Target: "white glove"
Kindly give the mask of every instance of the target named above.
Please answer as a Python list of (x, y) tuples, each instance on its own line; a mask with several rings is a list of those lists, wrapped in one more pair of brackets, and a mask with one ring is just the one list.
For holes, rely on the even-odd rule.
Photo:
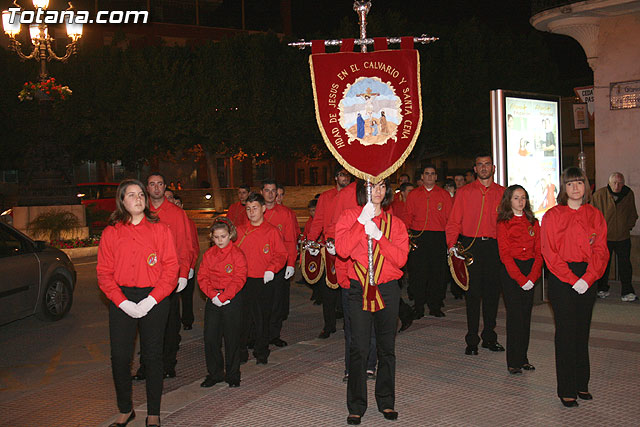
[(273, 280), (274, 278), (274, 273), (270, 271), (265, 271), (263, 279), (265, 284)]
[(526, 291), (527, 291), (533, 288), (534, 287), (534, 283), (530, 280), (528, 280), (522, 287), (523, 290)]
[(193, 278), (194, 276), (194, 270), (192, 267), (189, 271), (188, 278), (189, 279)]
[(230, 303), (231, 301), (230, 299), (228, 300), (223, 303), (222, 302), (222, 306), (224, 306)]
[(370, 220), (364, 224), (366, 234), (370, 237), (376, 240), (380, 240), (382, 236), (382, 231), (378, 228), (374, 222)]
[(222, 305), (223, 305), (219, 299), (219, 294), (220, 296), (219, 292), (213, 299), (212, 297), (212, 303), (218, 307), (222, 307)]
[(138, 308), (142, 314), (142, 317), (147, 315), (146, 314), (157, 304), (157, 302), (154, 297), (150, 295), (145, 298), (136, 304)]
[(448, 254), (452, 254), (456, 257), (462, 260), (466, 259), (465, 258), (458, 254), (458, 250), (457, 247), (454, 246), (450, 248), (448, 252), (450, 253)]
[(146, 313), (143, 313), (140, 309), (137, 304), (129, 300), (124, 300), (119, 306), (120, 309), (124, 311), (127, 315), (133, 318), (139, 318), (143, 317)]
[(579, 294), (584, 294), (589, 288), (587, 282), (582, 279), (580, 279), (571, 287)]
[(335, 245), (333, 242), (329, 241), (326, 244), (326, 248), (328, 253), (334, 256), (336, 255)]
[(308, 252), (311, 256), (317, 256), (319, 253), (319, 249), (316, 249), (310, 248), (309, 247)]
[(287, 266), (285, 271), (284, 278), (286, 280), (287, 280), (293, 276), (295, 272), (295, 268), (291, 266)]
[(372, 202), (368, 202), (363, 208), (358, 218), (358, 222), (359, 222), (364, 225), (367, 221), (369, 221), (373, 219), (375, 215), (375, 208)]
[(178, 293), (185, 289), (187, 285), (187, 279), (182, 277), (181, 276), (178, 280), (178, 284), (176, 292), (178, 292)]

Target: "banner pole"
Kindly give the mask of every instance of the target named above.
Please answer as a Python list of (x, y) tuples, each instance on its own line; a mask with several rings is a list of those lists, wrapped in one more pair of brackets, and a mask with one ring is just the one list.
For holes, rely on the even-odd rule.
[[(353, 7), (354, 11), (358, 14), (360, 22), (360, 41), (366, 39), (366, 17), (371, 7), (371, 1), (355, 1)], [(369, 281), (371, 286), (375, 286), (374, 276), (373, 253), (373, 241), (371, 237), (367, 237), (368, 249), (368, 261)], [(371, 204), (372, 198), (372, 183), (368, 177), (366, 182), (367, 194), (367, 202)], [(367, 43), (361, 43), (360, 47), (362, 54), (367, 52)]]

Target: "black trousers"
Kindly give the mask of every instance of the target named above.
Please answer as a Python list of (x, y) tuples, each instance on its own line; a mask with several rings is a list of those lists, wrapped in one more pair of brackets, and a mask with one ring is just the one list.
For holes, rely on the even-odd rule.
[[(591, 286), (582, 296), (572, 289), (572, 284), (565, 283), (550, 273), (549, 280), (548, 294), (554, 313), (556, 330), (555, 337), (555, 346), (557, 385), (557, 392), (559, 397), (576, 398), (578, 391), (587, 392), (590, 375), (589, 351), (588, 347), (591, 319), (596, 296), (596, 286)], [(580, 278), (587, 270), (587, 263), (568, 263), (569, 268)]]
[(318, 282), (317, 286), (320, 286), (321, 297), (322, 301), (322, 307), (324, 324), (323, 329), (325, 331), (336, 331), (336, 325), (338, 300), (341, 299), (341, 292), (340, 287), (333, 289), (326, 285), (326, 274), (325, 277)]
[[(242, 296), (239, 292), (228, 304), (217, 308), (208, 297), (205, 305), (204, 328), (204, 337), (205, 357), (208, 375), (217, 380), (222, 378), (228, 383), (239, 383), (241, 378), (240, 371), (240, 344), (242, 332), (243, 304)], [(223, 357), (221, 349), (223, 337), (224, 341), (225, 356)]]
[(269, 346), (269, 330), (272, 306), (273, 306), (274, 290), (273, 283), (264, 283), (263, 278), (253, 278), (249, 277), (241, 292), (243, 300), (242, 334), (240, 346), (241, 346), (241, 354), (245, 351), (252, 326), (255, 334), (255, 341), (253, 355), (258, 359), (267, 359), (270, 353)]
[(351, 336), (349, 371), (349, 375), (347, 387), (347, 405), (349, 413), (362, 416), (367, 408), (367, 377), (366, 373), (372, 329), (372, 324), (375, 331), (378, 366), (375, 388), (375, 394), (378, 410), (394, 409), (395, 401), (395, 369), (396, 365), (395, 344), (400, 293), (399, 283), (395, 280), (378, 285), (384, 304), (385, 308), (374, 313), (362, 310), (362, 286), (359, 282), (352, 280), (348, 296)]
[(606, 270), (602, 278), (598, 280), (597, 285), (598, 291), (609, 291), (610, 287), (608, 281), (610, 272), (611, 258), (613, 253), (615, 252), (618, 262), (618, 269), (621, 282), (621, 295), (623, 296), (630, 293), (635, 293), (631, 283), (632, 277), (632, 265), (630, 259), (631, 243), (630, 239), (619, 241), (607, 241), (607, 245), (609, 250), (610, 255)]
[(193, 300), (193, 295), (195, 287), (196, 279), (195, 273), (192, 278), (188, 280), (187, 285), (183, 291), (179, 293), (181, 302), (182, 310), (181, 317), (181, 321), (184, 326), (190, 326), (194, 323)]
[[(418, 314), (424, 314), (424, 305), (427, 304), (430, 310), (436, 311), (443, 307), (446, 290), (445, 274), (446, 258), (446, 240), (444, 231), (425, 231), (415, 240), (418, 246), (415, 250), (410, 252), (408, 261), (409, 285), (415, 302), (414, 309)], [(411, 230), (411, 234), (416, 235), (421, 231)]]
[(274, 279), (269, 284), (273, 289), (273, 296), (269, 329), (269, 336), (270, 340), (280, 338), (283, 322), (288, 317), (289, 305), (290, 281), (284, 279), (284, 277), (286, 266), (274, 275)]
[[(169, 307), (169, 311), (164, 331), (163, 358), (163, 365), (165, 371), (176, 368), (177, 360), (177, 355), (181, 338), (180, 333), (180, 306), (179, 295), (175, 291), (165, 298)], [(139, 374), (145, 371), (144, 359), (144, 351), (141, 347), (140, 356), (140, 365), (138, 370)]]
[[(468, 346), (477, 346), (481, 340), (478, 335), (480, 311), (482, 303), (483, 330), (480, 336), (484, 342), (493, 343), (497, 342), (497, 335), (495, 331), (496, 321), (500, 291), (499, 273), (501, 266), (498, 250), (497, 241), (493, 239), (482, 240), (479, 236), (469, 251), (473, 254), (474, 262), (468, 268), (470, 278), (469, 289), (465, 294), (468, 332), (465, 339)], [(473, 238), (460, 235), (459, 241), (466, 247), (470, 244)]]
[[(132, 318), (114, 304), (109, 303), (109, 323), (112, 371), (116, 392), (118, 408), (121, 413), (129, 413), (133, 409), (131, 367), (137, 331), (139, 331), (141, 351), (144, 362), (144, 371), (146, 378), (147, 411), (149, 415), (159, 415), (163, 384), (163, 373), (162, 352), (165, 326), (169, 311), (169, 300), (164, 299), (151, 309), (147, 315), (139, 319)], [(154, 288), (121, 287), (123, 292), (127, 299), (136, 303), (147, 297)]]
[[(500, 279), (502, 286), (507, 318), (506, 323), (507, 334), (506, 357), (508, 367), (520, 368), (525, 364), (529, 363), (527, 355), (530, 336), (530, 327), (534, 293), (533, 289), (526, 291), (521, 288), (516, 281), (509, 276), (505, 267), (503, 266), (500, 273)], [(515, 259), (515, 263), (525, 276), (529, 274), (534, 262), (534, 258), (524, 261)]]

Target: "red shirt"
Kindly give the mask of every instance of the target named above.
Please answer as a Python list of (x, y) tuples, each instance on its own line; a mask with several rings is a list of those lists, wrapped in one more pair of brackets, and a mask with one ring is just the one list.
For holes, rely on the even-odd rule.
[(145, 217), (138, 225), (118, 223), (114, 226), (109, 226), (104, 229), (98, 248), (97, 276), (99, 287), (109, 299), (117, 306), (127, 299), (119, 286), (134, 287), (154, 287), (150, 294), (158, 303), (173, 291), (177, 285), (179, 266), (172, 234), (166, 225), (161, 223), (150, 223)]
[(188, 218), (190, 228), (192, 247), (192, 261), (190, 265), (190, 268), (194, 269), (196, 265), (200, 252), (200, 246), (198, 237), (197, 228), (194, 221)]
[[(518, 216), (514, 216), (508, 221), (497, 222), (497, 236), (500, 258), (506, 269), (510, 277), (516, 281), (519, 286), (523, 286), (529, 280), (534, 283), (538, 280), (541, 274), (542, 263), (540, 231), (539, 223), (536, 219), (533, 225), (528, 221), (525, 215)], [(527, 276), (523, 275), (515, 263), (513, 259), (524, 260), (535, 259), (529, 274)]]
[(241, 290), (246, 282), (247, 274), (247, 262), (244, 254), (241, 249), (231, 243), (222, 249), (215, 245), (207, 250), (204, 255), (198, 271), (198, 282), (201, 289), (209, 299), (214, 298), (220, 292), (219, 299), (222, 303), (234, 298), (237, 293)]
[(156, 213), (161, 223), (166, 224), (171, 231), (176, 247), (176, 251), (180, 268), (178, 277), (187, 278), (191, 265), (193, 253), (193, 247), (188, 218), (183, 210), (174, 204), (166, 200), (166, 197), (157, 209), (150, 203), (150, 208), (152, 212)]
[[(483, 237), (496, 238), (497, 210), (505, 188), (493, 182), (488, 188), (483, 185), (480, 180), (476, 180), (458, 189), (450, 216), (445, 229), (446, 233), (446, 238), (448, 247), (454, 246), (460, 234), (469, 237)], [(482, 210), (482, 219), (480, 217), (483, 196), (484, 194), (484, 206)]]
[(237, 228), (237, 238), (235, 245), (242, 250), (246, 258), (248, 265), (248, 277), (253, 278), (263, 278), (266, 271), (270, 271), (275, 274), (283, 268), (287, 260), (288, 255), (284, 245), (282, 236), (278, 229), (264, 220), (260, 225), (256, 227), (248, 223)]
[[(382, 254), (385, 258), (379, 278), (378, 284), (401, 278), (403, 274), (401, 269), (406, 263), (409, 250), (408, 234), (404, 223), (398, 218), (392, 215), (390, 240), (383, 235), (379, 241), (373, 240), (373, 248), (379, 245)], [(368, 266), (368, 241), (363, 225), (356, 221), (362, 210), (361, 206), (343, 212), (336, 225), (336, 250), (338, 255), (359, 262), (366, 267)], [(348, 277), (354, 280), (359, 280), (351, 263), (349, 264)], [(382, 213), (372, 220), (379, 228), (382, 219), (387, 213)]]
[(314, 217), (310, 216), (306, 223), (303, 231), (303, 235), (308, 238), (308, 236), (309, 234), (314, 221)]
[(393, 214), (401, 219), (406, 224), (408, 224), (407, 219), (406, 201), (403, 196), (401, 192), (395, 193), (393, 201), (391, 205), (392, 210)]
[(335, 201), (339, 193), (336, 187), (322, 193), (318, 199), (315, 215), (311, 226), (307, 235), (307, 238), (311, 240), (318, 241), (324, 233), (326, 239), (326, 234), (330, 223), (332, 219), (335, 206)]
[(326, 221), (324, 230), (325, 238), (335, 238), (335, 228), (339, 218), (345, 210), (358, 207), (356, 195), (356, 182), (352, 182), (340, 191), (336, 197), (331, 219), (327, 225)]
[(246, 212), (246, 206), (239, 201), (229, 206), (228, 211), (226, 216), (231, 220), (233, 224), (237, 227), (242, 224), (248, 223), (248, 218)]
[(444, 231), (452, 209), (453, 203), (451, 196), (447, 191), (435, 185), (431, 190), (427, 190), (425, 186), (420, 186), (409, 193), (407, 197), (406, 208), (406, 222), (410, 229), (418, 231), (422, 230), (433, 231)]
[(609, 258), (609, 252), (607, 246), (607, 225), (601, 212), (591, 205), (584, 205), (576, 210), (564, 205), (557, 205), (546, 212), (542, 221), (541, 232), (542, 236), (541, 240), (542, 252), (546, 265), (553, 274), (563, 282), (573, 285), (579, 279), (568, 267), (567, 262), (588, 262), (586, 273), (581, 277), (590, 286), (604, 274)]
[(287, 257), (287, 266), (294, 267), (297, 259), (297, 241), (300, 231), (295, 214), (292, 210), (282, 205), (275, 204), (273, 208), (265, 210), (264, 219), (268, 222), (276, 227), (281, 233), (288, 256)]

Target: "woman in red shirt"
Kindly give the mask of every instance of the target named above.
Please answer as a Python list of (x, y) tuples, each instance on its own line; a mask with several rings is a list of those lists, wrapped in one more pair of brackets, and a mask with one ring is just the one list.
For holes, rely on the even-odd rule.
[(99, 287), (111, 302), (109, 306), (109, 321), (112, 369), (120, 415), (111, 426), (126, 426), (135, 416), (132, 403), (131, 363), (137, 331), (140, 333), (140, 343), (144, 360), (146, 380), (148, 426), (158, 426), (163, 382), (163, 340), (170, 307), (167, 297), (176, 287), (179, 269), (174, 240), (168, 227), (158, 222), (157, 218), (150, 212), (146, 187), (138, 180), (128, 179), (121, 182), (116, 193), (116, 209), (111, 215), (108, 226), (103, 232), (98, 251), (97, 275)]
[(542, 261), (540, 238), (540, 226), (532, 211), (527, 191), (521, 185), (511, 185), (505, 191), (498, 208), (497, 237), (499, 252), (503, 267), (500, 272), (500, 276), (507, 313), (507, 348), (506, 355), (508, 371), (512, 374), (522, 374), (522, 369), (530, 370), (536, 369), (529, 361), (527, 355), (530, 333), (530, 325), (533, 302), (533, 288), (535, 283), (541, 275)]
[[(395, 399), (395, 349), (396, 325), (399, 308), (400, 290), (398, 282), (403, 273), (401, 269), (406, 263), (409, 250), (408, 236), (405, 224), (398, 218), (382, 210), (393, 202), (393, 193), (387, 179), (371, 185), (359, 179), (356, 188), (356, 196), (359, 207), (348, 209), (341, 214), (335, 228), (335, 246), (339, 256), (352, 259), (348, 271), (350, 283), (348, 294), (351, 335), (349, 371), (347, 390), (348, 424), (359, 424), (367, 408), (367, 360), (369, 352), (372, 324), (374, 325), (378, 358), (378, 371), (376, 380), (375, 393), (378, 410), (389, 420), (398, 419), (398, 412), (394, 411)], [(373, 239), (374, 275), (374, 285), (369, 284), (368, 238)], [(371, 202), (367, 202), (367, 185), (371, 186)]]
[(578, 406), (576, 397), (589, 401), (594, 397), (587, 391), (590, 374), (588, 346), (591, 318), (596, 295), (596, 287), (592, 286), (604, 273), (609, 257), (606, 240), (607, 228), (603, 215), (599, 210), (589, 204), (591, 193), (587, 177), (581, 169), (571, 166), (563, 172), (557, 206), (550, 209), (543, 218), (541, 230), (542, 238), (542, 252), (546, 265), (550, 272), (549, 278), (548, 295), (553, 309), (556, 329), (555, 338), (557, 386), (557, 392), (563, 405), (567, 407)]
[[(241, 290), (245, 284), (247, 277), (247, 263), (244, 253), (231, 242), (236, 240), (237, 234), (234, 224), (227, 217), (218, 217), (210, 228), (210, 239), (213, 246), (204, 253), (198, 274), (198, 282), (201, 289), (207, 297), (205, 306), (204, 329), (205, 355), (208, 374), (200, 387), (210, 387), (225, 380), (232, 387), (238, 387), (240, 383), (240, 345), (243, 305)], [(222, 357), (221, 345), (224, 336), (225, 358)]]

